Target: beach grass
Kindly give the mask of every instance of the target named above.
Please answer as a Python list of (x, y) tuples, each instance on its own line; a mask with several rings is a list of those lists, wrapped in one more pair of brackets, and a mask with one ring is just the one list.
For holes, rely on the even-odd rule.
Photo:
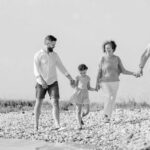
[[(10, 100), (0, 99), (0, 113), (5, 113), (14, 112), (23, 111), (21, 112), (27, 111), (34, 110), (35, 100)], [(149, 108), (150, 108), (150, 104), (147, 104), (149, 103), (142, 101), (144, 102), (136, 102), (133, 98), (132, 100), (117, 102), (116, 104), (116, 108), (129, 109)], [(60, 110), (63, 111), (73, 110), (75, 108), (73, 104), (68, 101), (60, 101)], [(90, 106), (90, 110), (93, 111), (99, 111), (103, 109), (103, 103), (91, 103)], [(42, 109), (47, 110), (53, 109), (52, 108), (52, 106), (50, 102), (46, 101), (44, 103), (43, 101)]]

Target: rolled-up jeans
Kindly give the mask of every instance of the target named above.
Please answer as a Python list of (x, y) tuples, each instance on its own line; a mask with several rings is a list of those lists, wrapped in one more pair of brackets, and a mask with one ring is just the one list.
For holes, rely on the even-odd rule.
[(114, 107), (117, 94), (119, 86), (119, 81), (115, 82), (103, 82), (100, 84), (103, 92), (104, 92), (104, 93), (106, 97), (106, 101), (104, 103), (104, 114), (108, 116), (109, 120), (111, 117), (111, 115), (113, 111)]

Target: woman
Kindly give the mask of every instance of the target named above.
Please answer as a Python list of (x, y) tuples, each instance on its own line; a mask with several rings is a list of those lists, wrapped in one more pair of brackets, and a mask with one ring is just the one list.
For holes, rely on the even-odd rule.
[(97, 91), (101, 87), (104, 93), (106, 94), (107, 100), (104, 105), (104, 121), (109, 123), (113, 109), (115, 102), (116, 97), (119, 86), (119, 77), (120, 73), (128, 75), (132, 75), (137, 77), (137, 74), (133, 72), (126, 70), (123, 65), (121, 60), (118, 56), (114, 55), (117, 45), (116, 45), (115, 41), (106, 41), (103, 45), (103, 51), (105, 54), (102, 58), (100, 62), (99, 69), (97, 77), (96, 87)]

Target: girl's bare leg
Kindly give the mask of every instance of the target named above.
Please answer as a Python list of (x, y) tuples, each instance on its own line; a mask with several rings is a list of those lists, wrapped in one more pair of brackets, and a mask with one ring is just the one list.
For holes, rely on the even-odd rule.
[(86, 111), (82, 113), (82, 117), (84, 117), (88, 115), (89, 113), (90, 108), (89, 104), (87, 104), (85, 105)]
[(76, 104), (76, 111), (77, 119), (79, 124), (79, 128), (82, 128), (81, 120), (82, 120), (81, 116), (82, 104)]

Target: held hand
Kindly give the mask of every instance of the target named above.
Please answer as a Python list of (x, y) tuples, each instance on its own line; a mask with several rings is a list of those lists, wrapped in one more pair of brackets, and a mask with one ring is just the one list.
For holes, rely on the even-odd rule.
[(138, 71), (138, 73), (133, 73), (133, 74), (136, 78), (141, 77), (141, 75)]
[(141, 67), (137, 73), (133, 73), (134, 76), (138, 78), (139, 77), (143, 76), (143, 69)]
[(95, 91), (98, 92), (98, 90), (99, 89), (95, 88)]
[(141, 67), (138, 72), (142, 77), (143, 75), (143, 69)]
[(100, 85), (98, 84), (96, 84), (96, 88), (95, 88), (97, 92), (100, 88)]
[(73, 87), (74, 89), (75, 85), (75, 80), (71, 77), (72, 76), (68, 74), (67, 77), (69, 79), (71, 87)]
[(70, 84), (74, 89), (75, 85), (75, 80), (71, 79), (73, 80), (70, 80)]
[(73, 79), (69, 73), (66, 77), (71, 81), (69, 82), (73, 81)]

